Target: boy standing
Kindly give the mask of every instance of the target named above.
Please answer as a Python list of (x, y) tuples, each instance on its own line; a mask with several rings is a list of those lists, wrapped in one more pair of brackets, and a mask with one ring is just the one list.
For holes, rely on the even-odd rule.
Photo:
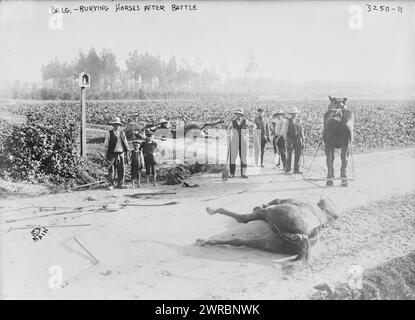
[(153, 134), (150, 130), (146, 133), (147, 139), (141, 143), (139, 150), (142, 150), (144, 159), (144, 163), (146, 171), (146, 179), (147, 185), (149, 182), (149, 177), (151, 173), (153, 176), (153, 184), (155, 187), (156, 183), (156, 173), (155, 166), (157, 163), (156, 158), (157, 146), (156, 142), (153, 141)]
[(273, 120), (272, 131), (274, 136), (273, 141), (273, 145), (276, 164), (275, 167), (279, 167), (281, 160), (282, 162), (284, 171), (286, 168), (286, 152), (287, 130), (288, 125), (287, 120), (283, 118), (284, 113), (280, 108), (273, 116), (274, 122)]
[(131, 174), (132, 186), (140, 187), (141, 179), (141, 171), (143, 167), (142, 154), (140, 150), (139, 149), (140, 143), (137, 139), (132, 142), (133, 146), (133, 150), (131, 150), (130, 156), (131, 170)]

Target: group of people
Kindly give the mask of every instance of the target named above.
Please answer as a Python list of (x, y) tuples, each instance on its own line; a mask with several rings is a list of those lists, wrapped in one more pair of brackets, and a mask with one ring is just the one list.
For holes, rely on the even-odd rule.
[[(104, 144), (106, 151), (106, 158), (109, 163), (108, 168), (108, 181), (111, 185), (110, 188), (114, 187), (122, 189), (126, 187), (124, 183), (125, 179), (125, 165), (130, 163), (131, 173), (131, 179), (133, 187), (141, 187), (141, 172), (144, 166), (146, 173), (146, 182), (149, 183), (150, 175), (153, 175), (153, 185), (156, 185), (156, 178), (157, 178), (155, 166), (157, 165), (157, 143), (153, 139), (154, 132), (151, 130), (146, 130), (145, 134), (146, 136), (145, 140), (132, 140), (133, 149), (130, 151), (125, 133), (121, 129), (122, 124), (119, 117), (114, 117), (109, 123), (113, 127), (108, 132), (105, 138)], [(117, 176), (117, 184), (115, 184), (115, 173)]]
[(239, 109), (234, 112), (235, 117), (228, 126), (227, 129), (231, 131), (229, 145), (230, 178), (234, 178), (236, 167), (235, 163), (239, 154), (241, 165), (241, 177), (246, 179), (247, 158), (249, 135), (249, 131), (253, 130), (253, 138), (255, 165), (259, 165), (264, 168), (264, 159), (265, 147), (267, 142), (271, 143), (271, 135), (276, 167), (282, 166), (283, 170), (288, 174), (292, 172), (292, 155), (294, 151), (294, 174), (303, 174), (300, 170), (300, 158), (302, 154), (304, 143), (304, 133), (302, 123), (298, 115), (300, 111), (296, 108), (286, 113), (280, 109), (274, 113), (270, 122), (264, 114), (264, 109), (260, 108), (257, 111), (257, 115), (253, 122), (249, 121), (246, 117), (243, 110)]
[[(275, 163), (275, 168), (282, 166), (286, 173), (291, 173), (292, 155), (294, 151), (294, 174), (301, 174), (300, 167), (300, 159), (304, 143), (304, 134), (301, 121), (298, 116), (299, 112), (296, 107), (285, 114), (281, 109), (274, 113), (271, 121), (267, 119), (262, 108), (258, 108), (258, 113), (253, 122), (247, 119), (242, 108), (234, 111), (234, 117), (227, 127), (229, 134), (228, 146), (229, 176), (231, 178), (235, 177), (236, 165), (236, 158), (240, 156), (241, 170), (241, 177), (246, 179), (247, 161), (249, 138), (249, 131), (253, 132), (255, 164), (264, 167), (264, 156), (266, 143), (272, 143), (274, 151)], [(153, 176), (153, 186), (156, 182), (157, 174), (156, 170), (158, 149), (157, 144), (153, 139), (154, 131), (167, 121), (163, 119), (157, 127), (150, 127), (145, 130), (145, 139), (131, 141), (134, 149), (130, 150), (126, 136), (121, 127), (122, 123), (119, 117), (114, 117), (109, 123), (113, 128), (107, 132), (104, 144), (106, 151), (106, 158), (108, 162), (108, 180), (112, 187), (125, 188), (125, 165), (130, 163), (131, 173), (131, 179), (133, 187), (141, 187), (141, 170), (145, 168), (147, 185), (151, 176)], [(117, 183), (115, 183), (115, 175), (117, 175)]]

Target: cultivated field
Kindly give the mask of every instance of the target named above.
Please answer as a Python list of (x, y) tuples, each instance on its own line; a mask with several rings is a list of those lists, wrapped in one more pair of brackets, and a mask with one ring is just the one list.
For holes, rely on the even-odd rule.
[[(195, 100), (143, 101), (96, 101), (87, 103), (87, 123), (92, 124), (105, 125), (115, 115), (120, 116), (123, 122), (127, 124), (134, 121), (147, 121), (155, 123), (161, 119), (189, 121), (212, 122), (219, 120), (225, 120), (225, 124), (231, 120), (233, 111), (238, 108), (243, 108), (247, 114), (247, 118), (253, 120), (258, 107), (264, 108), (268, 116), (280, 108), (287, 111), (294, 107), (298, 107), (302, 111), (306, 140), (306, 150), (314, 150), (318, 143), (321, 136), (323, 114), (327, 108), (328, 100), (261, 100), (249, 98), (215, 98)], [(348, 99), (346, 106), (355, 113), (355, 132), (354, 151), (364, 151), (394, 147), (403, 147), (415, 144), (415, 101), (397, 100), (358, 100)], [(30, 111), (54, 118), (59, 122), (63, 114), (77, 122), (79, 118), (79, 102), (50, 102), (19, 103), (15, 104), (7, 103), (0, 104), (0, 111), (15, 113), (23, 115)]]

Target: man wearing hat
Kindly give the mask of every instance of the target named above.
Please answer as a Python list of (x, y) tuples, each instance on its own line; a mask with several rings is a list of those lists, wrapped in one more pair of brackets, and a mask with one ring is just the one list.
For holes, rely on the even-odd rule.
[(276, 167), (279, 167), (281, 160), (282, 162), (284, 171), (286, 168), (286, 150), (287, 132), (288, 124), (287, 120), (283, 117), (285, 112), (280, 108), (273, 116), (272, 128), (273, 140), (273, 144)]
[(241, 161), (241, 178), (248, 178), (246, 174), (247, 162), (247, 157), (249, 137), (249, 129), (255, 129), (255, 124), (245, 118), (245, 115), (243, 109), (239, 109), (234, 112), (235, 117), (228, 126), (227, 129), (231, 130), (229, 150), (230, 160), (230, 178), (234, 178), (236, 167), (236, 160), (238, 153)]
[(263, 168), (263, 163), (265, 147), (267, 141), (270, 142), (270, 136), (269, 138), (270, 133), (268, 121), (264, 115), (264, 109), (260, 108), (257, 110), (258, 114), (254, 121), (256, 128), (253, 133), (254, 149), (255, 161), (255, 165), (258, 165), (258, 159), (260, 156), (260, 164)]
[(294, 158), (294, 174), (302, 174), (299, 168), (301, 154), (302, 152), (302, 147), (304, 143), (304, 134), (302, 124), (300, 120), (297, 116), (300, 113), (296, 106), (295, 108), (290, 111), (289, 114), (287, 133), (287, 153), (288, 151), (286, 171), (287, 174), (291, 172), (292, 152), (294, 150), (295, 157)]
[(110, 163), (108, 170), (108, 179), (112, 186), (114, 186), (114, 175), (117, 171), (117, 188), (125, 188), (124, 184), (125, 170), (125, 163), (129, 159), (125, 156), (129, 150), (128, 146), (128, 142), (124, 132), (121, 129), (121, 122), (119, 117), (114, 117), (109, 123), (113, 127), (107, 134), (105, 138), (104, 147), (105, 145), (107, 159)]

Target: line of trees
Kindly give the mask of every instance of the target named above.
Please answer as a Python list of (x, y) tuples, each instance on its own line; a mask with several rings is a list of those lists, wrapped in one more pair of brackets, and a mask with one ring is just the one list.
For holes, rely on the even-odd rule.
[(16, 80), (13, 90), (13, 98), (47, 99), (45, 100), (61, 99), (66, 100), (77, 99), (79, 95), (78, 78), (80, 72), (88, 72), (91, 77), (91, 87), (88, 91), (89, 99), (130, 99), (167, 98), (185, 92), (202, 92), (213, 90), (219, 81), (219, 77), (215, 70), (204, 69), (200, 60), (196, 60), (192, 67), (184, 58), (179, 64), (173, 55), (168, 61), (164, 61), (159, 57), (148, 53), (130, 52), (125, 62), (127, 68), (123, 70), (118, 66), (115, 54), (110, 49), (104, 49), (99, 53), (92, 47), (87, 54), (81, 51), (73, 62), (62, 62), (57, 58), (41, 67), (41, 71), (43, 82), (41, 86), (23, 84)]
[(187, 98), (215, 94), (244, 94), (277, 95), (283, 97), (325, 97), (329, 93), (333, 95), (371, 97), (381, 97), (414, 96), (413, 85), (392, 85), (388, 83), (367, 83), (340, 81), (334, 82), (313, 80), (300, 83), (295, 83), (288, 79), (278, 79), (261, 76), (261, 70), (252, 51), (249, 52), (246, 66), (241, 66), (240, 73), (236, 76), (232, 76), (226, 65), (220, 66), (217, 73), (215, 69), (207, 69), (203, 67), (203, 63), (198, 59), (191, 64), (183, 58), (179, 63), (173, 55), (166, 61), (157, 56), (148, 53), (130, 52), (125, 61), (125, 70), (118, 66), (115, 54), (110, 49), (103, 49), (99, 54), (93, 47), (86, 53), (80, 51), (77, 57), (70, 62), (63, 62), (56, 58), (45, 65), (41, 65), (42, 83), (29, 83), (16, 80), (11, 88), (0, 88), (0, 96), (17, 99), (70, 100), (79, 100), (78, 76), (82, 71), (91, 74), (91, 87), (88, 91), (88, 99), (93, 100), (124, 99), (160, 99)]

